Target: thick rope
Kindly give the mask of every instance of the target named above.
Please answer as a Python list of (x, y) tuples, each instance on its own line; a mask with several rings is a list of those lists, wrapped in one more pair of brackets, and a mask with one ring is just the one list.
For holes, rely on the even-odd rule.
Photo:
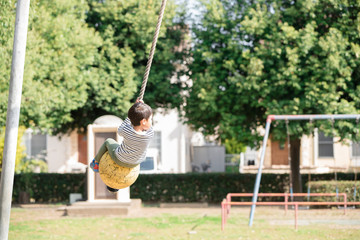
[(167, 0), (163, 0), (162, 3), (155, 32), (153, 39), (151, 48), (145, 72), (139, 96), (138, 100), (143, 100), (144, 95), (146, 86), (148, 79), (149, 74), (153, 58), (156, 46), (157, 40), (159, 33), (164, 12)]

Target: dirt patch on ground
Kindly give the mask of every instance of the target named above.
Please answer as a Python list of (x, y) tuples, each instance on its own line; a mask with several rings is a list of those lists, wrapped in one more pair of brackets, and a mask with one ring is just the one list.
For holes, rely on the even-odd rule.
[[(348, 209), (345, 215), (343, 209), (312, 209), (308, 210), (299, 210), (298, 215), (298, 225), (307, 225), (317, 223), (322, 223), (330, 225), (337, 225), (337, 228), (345, 228), (349, 227), (354, 228), (354, 226), (360, 229), (360, 209)], [(221, 216), (221, 207), (217, 205), (210, 205), (206, 207), (183, 207), (179, 208), (175, 207), (163, 207), (148, 205), (146, 205), (135, 211), (131, 211), (128, 215), (117, 216), (120, 217), (129, 217), (133, 218), (142, 217), (146, 218), (160, 216), (163, 214), (180, 215)], [(19, 205), (13, 206), (11, 214), (11, 221), (15, 222), (19, 221), (53, 219), (70, 218), (68, 215), (67, 217), (63, 208), (67, 206), (55, 205), (31, 205)], [(295, 214), (293, 210), (289, 210), (286, 214), (283, 208), (277, 207), (257, 207), (255, 213), (255, 219), (259, 218), (274, 225), (293, 225), (295, 220)], [(232, 207), (230, 213), (229, 218), (243, 217), (248, 217), (250, 212), (250, 207)]]
[(64, 217), (64, 211), (61, 210), (61, 206), (53, 205), (47, 205), (30, 204), (26, 205), (15, 205), (12, 207), (11, 214), (11, 221), (15, 222), (20, 221), (34, 220), (53, 219), (58, 219)]
[[(192, 214), (206, 215), (217, 216), (215, 215), (221, 216), (221, 207), (219, 206), (213, 205), (205, 207), (162, 207), (151, 205), (145, 205), (138, 209), (129, 212), (129, 214), (125, 216), (120, 214), (119, 217), (130, 217), (134, 218), (139, 217), (150, 217), (159, 216), (163, 214), (183, 215)], [(57, 219), (67, 217), (65, 209), (67, 206), (65, 205), (29, 204), (27, 205), (14, 205), (12, 208), (11, 217), (15, 220), (17, 219), (21, 221), (35, 219), (33, 220), (48, 219)]]

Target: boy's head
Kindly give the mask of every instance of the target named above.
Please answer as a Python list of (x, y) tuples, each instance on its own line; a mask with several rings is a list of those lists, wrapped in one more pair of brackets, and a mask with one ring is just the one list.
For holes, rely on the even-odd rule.
[(146, 104), (141, 102), (137, 102), (129, 109), (128, 113), (128, 117), (130, 120), (133, 126), (140, 126), (143, 119), (144, 120), (149, 121), (151, 116), (152, 116), (152, 109)]

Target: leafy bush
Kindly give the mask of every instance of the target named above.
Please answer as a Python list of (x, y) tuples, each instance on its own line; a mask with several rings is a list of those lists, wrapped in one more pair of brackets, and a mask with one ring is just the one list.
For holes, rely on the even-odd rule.
[[(132, 185), (130, 190), (131, 198), (139, 198), (146, 202), (197, 202), (220, 203), (224, 197), (229, 193), (253, 193), (256, 174), (222, 173), (188, 173), (186, 174), (141, 174), (136, 182)], [(30, 197), (38, 203), (45, 203), (68, 202), (70, 193), (82, 193), (86, 199), (86, 174), (30, 173), (15, 175), (13, 201), (17, 202), (21, 190), (30, 193)], [(276, 193), (289, 192), (289, 174), (263, 174), (261, 181), (259, 192), (264, 193)], [(334, 174), (311, 174), (311, 192), (335, 192), (335, 188), (328, 186), (324, 188), (322, 187), (334, 179)], [(354, 174), (348, 173), (337, 173), (339, 192), (348, 192), (348, 201), (352, 201), (352, 184), (347, 182), (354, 179)], [(283, 201), (283, 198), (271, 198), (261, 197), (258, 201)], [(305, 193), (308, 175), (302, 175), (303, 187)], [(241, 198), (236, 201), (250, 201), (252, 198)], [(360, 191), (359, 186), (357, 182), (357, 190)], [(359, 192), (356, 198), (359, 199)]]
[(85, 198), (86, 194), (85, 189), (86, 185), (86, 174), (68, 174), (46, 173), (25, 173), (23, 174), (16, 174), (14, 179), (13, 196), (13, 201), (17, 202), (20, 192), (27, 192), (30, 194), (30, 198), (34, 199), (36, 203), (51, 203), (68, 202), (70, 193), (82, 193)]
[[(140, 175), (137, 181), (131, 187), (131, 198), (140, 198), (146, 202), (202, 202), (219, 203), (229, 192), (238, 193), (246, 193), (253, 192), (254, 184), (256, 175), (252, 174), (224, 173), (190, 173), (186, 174), (167, 174), (145, 175)], [(287, 175), (263, 175), (262, 183), (260, 187), (260, 192), (283, 192), (284, 186), (288, 177)]]
[[(338, 189), (338, 193), (346, 193), (347, 195), (347, 201), (354, 201), (354, 191), (356, 188), (356, 196), (355, 200), (359, 202), (360, 196), (360, 182), (350, 181), (337, 181), (331, 180), (333, 181), (322, 181), (310, 182), (310, 188), (312, 193), (336, 193), (336, 186)], [(311, 200), (318, 201), (336, 201), (336, 196), (334, 197), (315, 197)], [(340, 198), (339, 200), (340, 202), (344, 199)]]
[[(140, 198), (145, 202), (200, 202), (219, 203), (226, 197), (227, 193), (253, 193), (256, 174), (222, 173), (188, 173), (186, 174), (164, 174), (140, 175), (137, 181), (131, 187), (131, 198)], [(289, 192), (289, 174), (262, 174), (259, 192), (264, 193), (278, 193)], [(334, 174), (312, 174), (311, 179), (316, 181), (319, 180), (334, 180)], [(338, 173), (337, 177), (340, 181), (345, 180), (354, 180), (354, 174), (348, 173)], [(259, 201), (283, 201), (283, 198), (269, 197), (259, 197)], [(302, 175), (303, 191), (306, 192), (306, 185), (308, 178), (307, 174)], [(252, 198), (241, 198), (236, 201), (250, 201)], [(335, 190), (330, 191), (335, 193)]]
[(19, 163), (17, 167), (16, 168), (16, 173), (21, 173), (40, 172), (47, 172), (48, 170), (48, 166), (46, 162), (44, 160), (40, 159), (29, 159), (23, 158)]
[[(25, 151), (25, 147), (22, 143), (22, 138), (25, 131), (25, 127), (21, 126), (20, 126), (18, 130), (17, 143), (16, 155), (15, 164), (15, 170), (17, 170), (19, 166), (22, 159), (26, 156)], [(6, 131), (5, 127), (1, 127), (3, 128), (0, 128), (0, 167), (0, 174), (2, 170), (2, 163), (4, 147), (5, 139), (5, 131)]]

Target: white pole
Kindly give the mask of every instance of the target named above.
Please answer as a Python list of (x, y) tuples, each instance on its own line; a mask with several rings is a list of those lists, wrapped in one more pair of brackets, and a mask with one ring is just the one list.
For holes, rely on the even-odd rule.
[(8, 239), (8, 235), (10, 216), (13, 184), (16, 154), (19, 120), (21, 99), (22, 87), (24, 69), (26, 46), (29, 12), (30, 0), (18, 0), (17, 3), (14, 38), (11, 71), (9, 92), (6, 125), (2, 170), (1, 176), (0, 195), (0, 239), (4, 240)]
[(267, 143), (269, 135), (271, 123), (271, 121), (268, 117), (266, 124), (262, 150), (259, 164), (258, 171), (256, 178), (255, 186), (254, 187), (254, 191), (252, 199), (252, 203), (249, 221), (249, 226), (251, 227), (253, 223), (253, 221), (256, 205), (258, 195), (261, 179), (262, 171), (262, 167), (263, 167), (266, 150)]

